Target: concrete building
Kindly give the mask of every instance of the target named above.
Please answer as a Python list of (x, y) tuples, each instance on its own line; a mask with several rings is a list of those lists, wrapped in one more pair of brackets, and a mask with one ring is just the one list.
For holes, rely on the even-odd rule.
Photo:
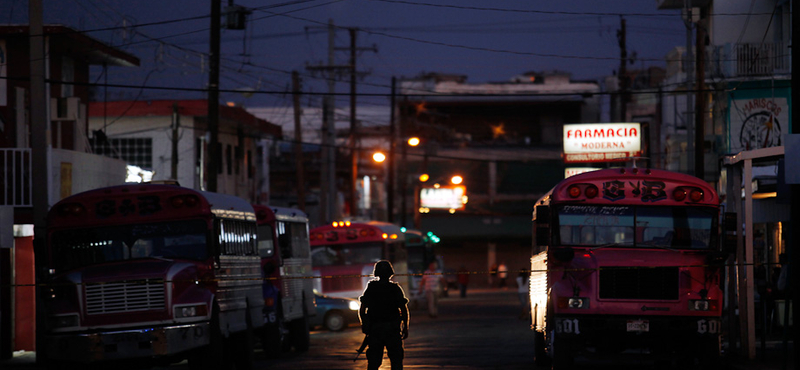
[[(741, 266), (734, 273), (739, 279), (735, 288), (739, 301), (728, 305), (736, 308), (740, 330), (730, 334), (731, 346), (735, 347), (738, 340), (743, 355), (752, 359), (755, 355), (757, 326), (762, 333), (780, 326), (782, 321), (754, 304), (758, 292), (754, 289), (754, 280), (762, 280), (765, 287), (774, 287), (776, 278), (771, 269), (780, 267), (780, 255), (792, 254), (786, 240), (791, 240), (790, 207), (786, 194), (781, 194), (784, 150), (787, 134), (792, 133), (791, 90), (791, 3), (779, 0), (759, 1), (691, 1), (691, 17), (685, 18), (692, 27), (693, 45), (687, 45), (700, 59), (686, 60), (686, 47), (678, 47), (669, 55), (663, 109), (662, 141), (666, 143), (665, 168), (693, 174), (699, 172), (706, 181), (716, 185), (727, 210), (736, 213), (735, 225), (745, 225), (738, 230), (736, 262)], [(680, 0), (659, 0), (658, 9), (683, 9), (688, 14), (687, 3)], [(703, 134), (702, 151), (692, 151), (693, 133), (699, 130)], [(702, 153), (704, 170), (698, 171), (690, 159), (693, 153)], [(686, 99), (686, 89), (700, 95), (701, 99)], [(702, 114), (700, 127), (690, 117)], [(756, 271), (753, 264), (772, 267)], [(744, 14), (748, 16), (728, 16), (733, 14)]]
[[(95, 153), (122, 160), (149, 173), (152, 181), (176, 180), (183, 186), (201, 190), (206, 189), (208, 162), (207, 114), (208, 100), (160, 100), (156, 101), (130, 101), (94, 102), (89, 105), (89, 129), (91, 133), (89, 140)], [(237, 196), (255, 203), (266, 204), (269, 200), (270, 171), (268, 158), (271, 146), (275, 138), (281, 138), (281, 128), (262, 119), (257, 118), (238, 106), (220, 106), (218, 174), (217, 192)]]
[[(50, 104), (45, 106), (32, 106), (30, 78), (31, 74), (29, 25), (5, 25), (0, 27), (0, 172), (2, 192), (0, 196), (0, 358), (10, 357), (13, 350), (35, 350), (34, 288), (31, 284), (35, 283), (33, 245), (32, 178), (41, 176), (47, 179), (48, 207), (66, 196), (94, 188), (119, 184), (125, 181), (125, 162), (93, 154), (88, 144), (88, 128), (86, 118), (86, 106), (89, 99), (89, 66), (122, 67), (135, 67), (139, 65), (139, 58), (105, 44), (73, 29), (61, 26), (44, 26), (44, 39), (46, 54), (46, 89)], [(49, 118), (50, 145), (47, 150), (47, 168), (32, 168), (30, 141), (31, 130), (30, 115), (32, 110), (44, 110)]]

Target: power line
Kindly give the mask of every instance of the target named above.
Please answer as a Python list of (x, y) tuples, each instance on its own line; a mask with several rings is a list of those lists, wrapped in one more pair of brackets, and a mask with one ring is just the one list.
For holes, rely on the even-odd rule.
[[(467, 6), (416, 2), (401, 0), (371, 0), (373, 1), (400, 4), (431, 7), (470, 10), (521, 13), (548, 14), (549, 15), (583, 15), (616, 17), (623, 16), (627, 17), (631, 16), (654, 17), (673, 17), (675, 14), (653, 13), (623, 13), (601, 12), (587, 12), (565, 11), (547, 11), (541, 10), (517, 9)], [(761, 15), (766, 15), (770, 13), (719, 13), (714, 16), (738, 16)]]

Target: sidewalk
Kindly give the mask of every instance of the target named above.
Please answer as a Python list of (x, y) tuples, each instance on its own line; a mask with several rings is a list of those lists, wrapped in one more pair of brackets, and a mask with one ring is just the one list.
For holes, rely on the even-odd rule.
[(795, 347), (790, 334), (785, 344), (783, 332), (775, 332), (767, 335), (763, 344), (762, 338), (757, 336), (755, 343), (756, 354), (754, 359), (747, 359), (740, 348), (738, 354), (730, 354), (728, 361), (730, 369), (742, 370), (746, 369), (769, 370), (795, 369)]

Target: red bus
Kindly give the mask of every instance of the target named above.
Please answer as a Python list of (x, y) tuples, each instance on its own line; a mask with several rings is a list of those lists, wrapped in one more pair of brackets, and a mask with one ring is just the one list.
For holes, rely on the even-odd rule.
[(404, 290), (408, 290), (408, 254), (404, 244), (405, 237), (399, 226), (385, 222), (375, 221), (361, 222), (339, 221), (328, 225), (316, 227), (310, 231), (313, 274), (322, 278), (314, 280), (314, 289), (321, 294), (335, 297), (356, 298), (361, 295), (372, 276), (374, 265), (378, 260), (385, 259), (392, 263), (396, 273), (393, 280), (401, 284)]
[(256, 219), (252, 206), (241, 198), (168, 185), (138, 184), (116, 186), (89, 191), (68, 197), (54, 205), (47, 215), (48, 246), (45, 264), (49, 272), (44, 308), (47, 316), (42, 347), (37, 349), (46, 363), (81, 362), (144, 359), (167, 363), (188, 358), (191, 368), (217, 368), (234, 361), (238, 367), (252, 366), (253, 346), (253, 331), (262, 325), (262, 277), (256, 239)]
[(541, 365), (551, 362), (553, 369), (570, 368), (576, 359), (634, 352), (647, 354), (653, 360), (670, 360), (685, 356), (693, 361), (697, 358), (714, 363), (719, 360), (723, 295), (720, 284), (721, 252), (719, 234), (719, 200), (716, 192), (705, 182), (689, 175), (654, 169), (621, 168), (594, 171), (570, 177), (562, 181), (536, 203), (533, 212), (533, 255), (531, 260), (530, 293), (536, 363)]
[(264, 352), (270, 357), (277, 357), (287, 346), (292, 346), (298, 351), (305, 351), (309, 349), (310, 339), (308, 316), (316, 314), (314, 297), (311, 278), (312, 274), (309, 237), (308, 216), (298, 209), (260, 205), (253, 205), (258, 221), (258, 247), (261, 258), (261, 266), (266, 278), (263, 285), (264, 307), (263, 321), (264, 325), (261, 336)]

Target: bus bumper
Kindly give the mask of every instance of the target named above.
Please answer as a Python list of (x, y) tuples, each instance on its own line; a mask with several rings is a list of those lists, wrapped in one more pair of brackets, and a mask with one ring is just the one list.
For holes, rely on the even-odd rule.
[(56, 360), (76, 362), (88, 362), (145, 358), (167, 357), (204, 346), (209, 344), (209, 322), (196, 324), (91, 333), (82, 333), (78, 334), (70, 333), (52, 333), (45, 336), (44, 342), (46, 355), (49, 360)]
[(559, 342), (570, 347), (572, 351), (594, 354), (605, 354), (622, 353), (629, 350), (656, 356), (660, 355), (669, 356), (679, 353), (713, 357), (721, 355), (721, 320), (717, 317), (655, 317), (559, 316), (554, 319), (554, 326), (547, 328), (550, 339), (557, 347)]

